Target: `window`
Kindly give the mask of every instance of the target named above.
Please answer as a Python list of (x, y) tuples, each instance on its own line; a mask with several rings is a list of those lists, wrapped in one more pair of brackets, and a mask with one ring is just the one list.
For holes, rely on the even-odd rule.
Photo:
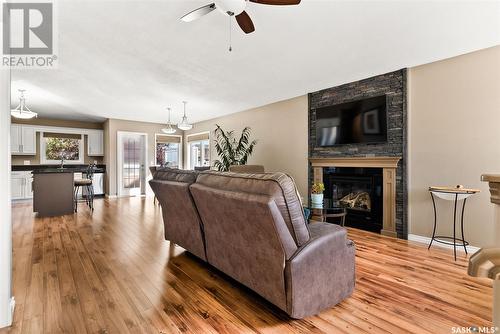
[(204, 134), (199, 134), (188, 136), (188, 142), (189, 164), (189, 168), (193, 169), (196, 167), (210, 167), (210, 150), (209, 133), (202, 133)]
[(84, 162), (84, 153), (82, 136), (78, 134), (48, 133), (41, 133), (40, 139), (41, 153), (41, 164), (59, 164), (64, 159), (64, 163), (83, 164)]
[(173, 168), (180, 168), (181, 154), (181, 137), (179, 136), (156, 135), (156, 165)]

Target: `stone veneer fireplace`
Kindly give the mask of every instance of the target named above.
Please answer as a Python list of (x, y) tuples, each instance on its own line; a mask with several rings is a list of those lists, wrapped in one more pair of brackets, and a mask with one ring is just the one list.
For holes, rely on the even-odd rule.
[[(406, 212), (407, 202), (406, 157), (407, 138), (406, 133), (407, 126), (406, 121), (406, 69), (397, 71), (323, 90), (309, 94), (309, 186), (316, 181), (323, 181), (324, 172), (323, 168), (341, 167), (360, 168), (380, 168), (382, 172), (382, 196), (383, 200), (382, 225), (381, 234), (407, 239), (407, 216)], [(386, 95), (387, 99), (387, 142), (367, 144), (351, 144), (328, 147), (316, 147), (316, 109), (323, 107), (379, 96)]]

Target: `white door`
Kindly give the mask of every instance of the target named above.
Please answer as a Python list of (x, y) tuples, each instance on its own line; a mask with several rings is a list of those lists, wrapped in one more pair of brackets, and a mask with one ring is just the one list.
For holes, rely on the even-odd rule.
[(141, 134), (125, 132), (119, 132), (117, 141), (118, 149), (118, 174), (118, 196), (132, 196), (145, 195), (146, 189), (146, 166), (145, 166), (147, 159), (146, 155), (147, 147), (147, 134)]
[(11, 136), (11, 153), (14, 154), (21, 153), (21, 126), (12, 124), (11, 127), (10, 138)]
[(22, 147), (22, 153), (27, 155), (28, 154), (36, 155), (36, 132), (34, 128), (28, 127), (24, 127), (24, 125), (21, 129)]

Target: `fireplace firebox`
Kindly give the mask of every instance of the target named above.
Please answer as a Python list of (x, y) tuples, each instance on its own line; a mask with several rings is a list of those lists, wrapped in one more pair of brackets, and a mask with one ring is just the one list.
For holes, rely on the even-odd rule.
[(333, 167), (323, 168), (323, 181), (325, 185), (325, 207), (335, 207), (339, 206), (347, 208), (347, 215), (345, 221), (345, 225), (373, 232), (380, 233), (383, 226), (383, 168)]

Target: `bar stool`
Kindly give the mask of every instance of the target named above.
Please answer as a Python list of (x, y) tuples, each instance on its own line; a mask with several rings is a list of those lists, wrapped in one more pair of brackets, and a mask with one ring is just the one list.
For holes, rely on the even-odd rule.
[(75, 212), (77, 212), (78, 206), (78, 193), (81, 187), (83, 189), (82, 194), (85, 198), (87, 204), (92, 212), (94, 209), (94, 205), (93, 203), (94, 197), (93, 178), (95, 166), (91, 164), (88, 166), (83, 178), (78, 180), (74, 180), (74, 202)]

